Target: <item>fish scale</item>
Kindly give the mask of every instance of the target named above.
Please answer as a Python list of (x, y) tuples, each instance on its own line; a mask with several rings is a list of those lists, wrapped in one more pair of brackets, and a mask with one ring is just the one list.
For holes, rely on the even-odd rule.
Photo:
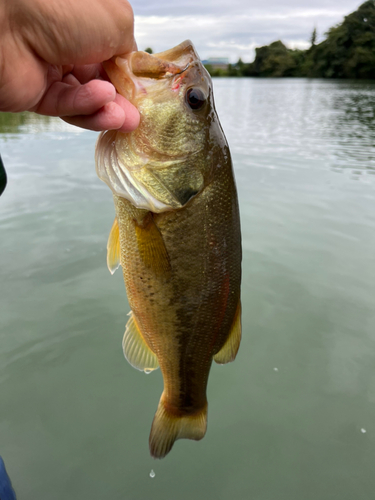
[[(153, 55), (137, 52), (107, 63), (106, 69), (117, 90), (138, 107), (141, 117), (139, 128), (131, 133), (105, 132), (98, 140), (96, 155), (98, 176), (113, 190), (116, 216), (108, 244), (108, 264), (112, 273), (121, 263), (131, 314), (125, 332), (123, 344), (125, 356), (134, 367), (149, 372), (160, 366), (165, 387), (152, 425), (149, 442), (152, 457), (162, 458), (170, 451), (176, 439), (185, 438), (199, 440), (205, 435), (207, 423), (207, 383), (212, 361), (226, 363), (236, 358), (241, 336), (240, 284), (241, 280), (241, 238), (237, 196), (229, 149), (214, 108), (211, 79), (201, 63), (191, 43), (187, 41), (170, 51)], [(194, 108), (190, 106), (188, 96), (195, 92)]]

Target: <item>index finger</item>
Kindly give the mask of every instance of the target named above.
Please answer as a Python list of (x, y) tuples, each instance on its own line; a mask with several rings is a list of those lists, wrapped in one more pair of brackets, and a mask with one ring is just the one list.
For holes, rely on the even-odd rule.
[(108, 81), (109, 80), (103, 68), (102, 64), (92, 64), (88, 65), (75, 65), (72, 69), (70, 73), (82, 84), (88, 83), (90, 81), (99, 79)]

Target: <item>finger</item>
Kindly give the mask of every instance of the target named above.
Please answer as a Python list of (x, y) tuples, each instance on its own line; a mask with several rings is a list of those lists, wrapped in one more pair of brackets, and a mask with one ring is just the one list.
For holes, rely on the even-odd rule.
[(138, 109), (120, 94), (116, 94), (116, 97), (114, 101), (124, 112), (125, 116), (125, 120), (119, 129), (122, 132), (127, 132), (135, 130), (139, 126), (140, 116)]
[[(51, 85), (39, 105), (32, 110), (38, 113), (51, 116), (63, 116), (90, 115), (106, 104), (114, 100), (116, 96), (116, 92), (114, 87), (111, 83), (99, 80), (94, 80), (83, 85), (71, 84), (63, 82), (56, 82)], [(73, 83), (69, 75), (66, 80)]]
[(125, 123), (125, 113), (123, 109), (114, 102), (110, 102), (104, 106), (98, 111), (91, 115), (65, 116), (61, 118), (68, 123), (86, 129), (95, 131), (114, 130), (118, 129)]
[(92, 80), (97, 79), (107, 79), (102, 77), (106, 74), (101, 64), (91, 64), (89, 65), (75, 65), (71, 72), (77, 79), (81, 84), (85, 84)]
[(61, 68), (63, 76), (64, 75), (65, 75), (72, 72), (73, 68), (74, 68), (74, 64), (70, 64), (66, 65), (63, 65)]
[(75, 86), (77, 87), (81, 85), (81, 83), (72, 73), (69, 73), (63, 78), (62, 82), (71, 86)]
[(116, 100), (119, 101), (109, 103), (92, 115), (86, 116), (63, 117), (63, 120), (73, 125), (90, 130), (98, 131), (111, 130), (118, 130), (122, 132), (128, 132), (133, 130), (139, 125), (139, 114), (138, 110), (121, 96), (117, 96)]

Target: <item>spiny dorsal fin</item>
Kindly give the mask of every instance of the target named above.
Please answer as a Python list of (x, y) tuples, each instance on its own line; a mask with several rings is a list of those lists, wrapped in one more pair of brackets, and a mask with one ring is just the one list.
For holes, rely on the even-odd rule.
[(225, 364), (234, 360), (237, 354), (240, 345), (241, 337), (241, 302), (239, 301), (236, 311), (232, 327), (229, 335), (225, 343), (219, 352), (215, 354), (213, 358), (217, 364)]
[(116, 217), (112, 226), (109, 237), (107, 245), (107, 266), (112, 275), (116, 271), (120, 264), (120, 254), (121, 256), (120, 246), (119, 229), (118, 222)]
[(162, 235), (156, 225), (151, 213), (150, 213), (142, 220), (142, 225), (136, 224), (135, 228), (139, 252), (142, 259), (147, 268), (151, 269), (157, 276), (169, 272), (171, 268), (169, 258)]
[(159, 367), (159, 364), (156, 355), (148, 346), (140, 331), (133, 314), (131, 310), (129, 314), (130, 317), (127, 323), (122, 345), (124, 354), (125, 357), (132, 366), (137, 369), (146, 373), (149, 373)]

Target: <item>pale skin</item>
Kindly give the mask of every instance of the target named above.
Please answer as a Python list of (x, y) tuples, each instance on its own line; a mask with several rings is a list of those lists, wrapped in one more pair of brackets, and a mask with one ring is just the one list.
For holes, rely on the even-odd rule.
[(136, 129), (139, 122), (139, 114), (136, 108), (117, 92), (106, 76), (101, 63), (114, 56), (137, 50), (134, 34), (133, 10), (127, 0), (0, 0), (0, 110), (9, 112), (32, 111), (43, 115), (58, 116), (67, 122), (83, 128), (97, 131), (114, 129), (126, 132)]

